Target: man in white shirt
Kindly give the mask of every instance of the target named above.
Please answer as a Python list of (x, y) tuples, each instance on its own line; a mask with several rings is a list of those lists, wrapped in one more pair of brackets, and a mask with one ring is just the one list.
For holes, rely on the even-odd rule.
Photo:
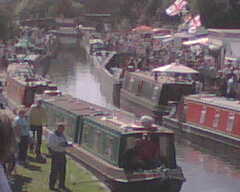
[(51, 170), (49, 178), (49, 186), (50, 190), (55, 190), (55, 185), (58, 178), (59, 181), (59, 188), (62, 189), (66, 189), (65, 185), (66, 165), (66, 158), (65, 151), (66, 147), (72, 146), (68, 144), (66, 139), (63, 133), (65, 128), (64, 124), (60, 123), (62, 124), (58, 124), (57, 130), (49, 136), (48, 145), (51, 155), (52, 160), (51, 165)]

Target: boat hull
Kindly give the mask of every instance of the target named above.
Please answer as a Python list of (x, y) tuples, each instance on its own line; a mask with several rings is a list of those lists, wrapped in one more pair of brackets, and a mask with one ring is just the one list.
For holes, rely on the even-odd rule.
[(122, 168), (118, 168), (110, 165), (100, 159), (84, 150), (81, 146), (77, 146), (69, 152), (70, 156), (74, 157), (74, 159), (84, 164), (91, 170), (96, 173), (97, 176), (104, 180), (112, 192), (130, 192), (134, 191), (143, 192), (149, 191), (154, 192), (180, 192), (182, 185), (185, 180), (180, 168), (178, 174), (177, 179), (170, 179), (163, 175), (157, 178), (148, 179), (146, 175), (146, 180), (144, 180), (142, 174), (141, 176), (127, 175)]
[[(239, 160), (240, 144), (240, 140), (236, 139), (232, 137), (229, 137), (223, 134), (218, 134), (217, 132), (206, 130), (199, 126), (193, 125), (189, 123), (182, 123), (178, 121), (178, 120), (174, 118), (164, 117), (163, 120), (163, 126), (173, 130), (183, 138), (188, 140), (193, 144), (191, 145), (196, 145), (202, 147), (203, 149), (206, 148), (210, 150), (215, 153), (217, 153), (223, 155), (231, 154), (231, 156), (236, 156)], [(238, 153), (234, 154), (233, 151)]]
[(180, 192), (183, 183), (182, 181), (174, 180), (167, 180), (165, 181), (157, 179), (156, 180), (146, 181), (130, 183), (124, 183), (114, 182), (110, 182), (111, 184), (110, 188), (112, 191), (113, 192), (133, 192), (131, 191), (145, 192), (149, 191), (154, 192)]

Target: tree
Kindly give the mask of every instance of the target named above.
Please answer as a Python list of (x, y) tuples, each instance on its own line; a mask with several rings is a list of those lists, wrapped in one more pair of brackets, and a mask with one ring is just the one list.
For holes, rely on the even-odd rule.
[(0, 33), (0, 39), (8, 39), (10, 36), (12, 32), (12, 31), (9, 30), (12, 29), (12, 18), (11, 14), (7, 10), (2, 8), (1, 10), (0, 8), (0, 30), (1, 28)]

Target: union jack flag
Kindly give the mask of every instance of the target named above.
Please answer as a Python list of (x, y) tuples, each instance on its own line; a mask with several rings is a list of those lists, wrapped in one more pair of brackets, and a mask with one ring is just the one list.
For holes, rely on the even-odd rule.
[(190, 22), (193, 16), (191, 15), (193, 14), (187, 14), (183, 16), (183, 17), (184, 24), (186, 24)]
[(198, 27), (202, 26), (200, 15), (196, 15), (195, 17), (190, 20), (188, 26), (189, 24), (189, 31), (188, 29), (189, 33), (195, 33), (197, 28)]
[(189, 27), (200, 27), (202, 25), (200, 15), (197, 15), (191, 19), (189, 23)]
[(188, 3), (186, 0), (176, 0), (171, 6), (166, 9), (166, 14), (170, 16), (174, 16), (180, 14), (185, 8)]

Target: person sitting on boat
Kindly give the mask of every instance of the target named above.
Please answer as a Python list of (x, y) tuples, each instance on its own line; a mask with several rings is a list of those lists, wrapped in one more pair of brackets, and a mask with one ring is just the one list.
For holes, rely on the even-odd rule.
[(148, 138), (144, 137), (146, 138), (137, 139), (134, 147), (129, 149), (124, 153), (123, 158), (123, 167), (126, 171), (130, 171), (130, 172), (138, 170), (152, 169), (157, 167), (161, 165), (162, 164), (159, 158), (160, 158), (160, 146), (158, 142), (158, 138), (152, 135)]
[(139, 158), (139, 151), (140, 151), (142, 147), (142, 143), (140, 139), (136, 139), (134, 147), (129, 149), (123, 154), (122, 159), (122, 163), (123, 167), (126, 172), (131, 172), (135, 171), (139, 169), (144, 169), (145, 167), (144, 161)]
[(143, 128), (144, 129), (150, 131), (155, 131), (156, 129), (156, 127), (152, 124), (154, 123), (154, 119), (152, 117), (145, 115), (141, 117), (140, 120), (141, 125)]

